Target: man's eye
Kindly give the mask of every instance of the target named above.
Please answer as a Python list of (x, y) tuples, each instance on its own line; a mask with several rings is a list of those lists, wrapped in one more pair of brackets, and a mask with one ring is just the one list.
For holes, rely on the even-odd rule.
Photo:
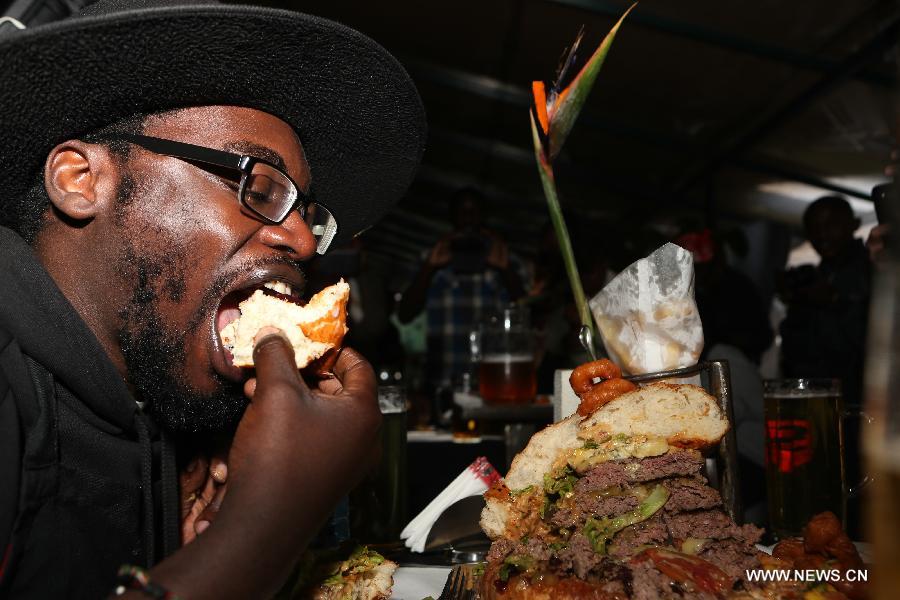
[(250, 204), (257, 205), (268, 203), (271, 199), (270, 195), (258, 192), (251, 190), (246, 190), (246, 199)]

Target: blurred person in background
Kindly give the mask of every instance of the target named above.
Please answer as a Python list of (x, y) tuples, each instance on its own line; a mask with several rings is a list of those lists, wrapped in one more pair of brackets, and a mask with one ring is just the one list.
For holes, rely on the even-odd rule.
[[(819, 266), (806, 265), (785, 271), (779, 283), (780, 293), (788, 309), (781, 327), (784, 376), (805, 378), (820, 377), (841, 379), (844, 401), (851, 412), (860, 407), (862, 398), (868, 316), (873, 272), (869, 249), (854, 234), (860, 224), (848, 202), (840, 196), (827, 196), (814, 201), (804, 213), (803, 221), (808, 240), (821, 258)], [(845, 444), (848, 481), (860, 480), (859, 419), (847, 419)], [(856, 499), (848, 501), (848, 527), (851, 533), (858, 530), (860, 503)]]
[(397, 307), (397, 316), (402, 323), (410, 323), (424, 308), (427, 322), (427, 348), (426, 371), (435, 385), (442, 388), (450, 385), (471, 367), (470, 334), (483, 320), (524, 295), (523, 277), (520, 264), (512, 255), (503, 239), (484, 225), (484, 196), (479, 190), (469, 187), (456, 191), (450, 199), (449, 214), (452, 231), (438, 240), (428, 253), (421, 267), (404, 293)]
[(674, 242), (693, 253), (695, 268), (695, 296), (704, 331), (704, 360), (728, 360), (732, 383), (734, 416), (740, 467), (742, 495), (745, 508), (744, 517), (748, 522), (764, 523), (766, 512), (764, 454), (764, 415), (762, 378), (759, 373), (760, 356), (772, 343), (774, 335), (768, 320), (768, 311), (756, 286), (748, 276), (728, 264), (724, 247), (708, 228), (683, 234)]
[(729, 265), (722, 245), (708, 228), (680, 235), (674, 242), (693, 253), (695, 268), (695, 297), (702, 320), (706, 352), (718, 345), (727, 345), (738, 349), (751, 362), (758, 366), (762, 353), (771, 345), (774, 336), (761, 295), (753, 281), (745, 274)]
[(803, 222), (807, 237), (821, 259), (819, 266), (805, 265), (788, 270), (782, 274), (779, 283), (780, 294), (788, 308), (787, 316), (781, 326), (783, 366), (784, 375), (790, 377), (824, 377), (841, 379), (845, 401), (853, 408), (861, 403), (865, 344), (871, 283), (871, 263), (867, 249), (861, 240), (853, 236), (860, 224), (848, 202), (840, 196), (827, 196), (814, 201), (804, 213)]

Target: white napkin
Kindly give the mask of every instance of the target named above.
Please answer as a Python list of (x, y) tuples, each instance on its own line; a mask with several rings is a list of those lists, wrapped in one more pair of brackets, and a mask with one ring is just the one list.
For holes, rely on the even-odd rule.
[(600, 335), (610, 358), (628, 374), (641, 374), (689, 366), (696, 363), (702, 351), (704, 341), (701, 321), (694, 297), (694, 268), (692, 253), (672, 243), (667, 243), (647, 257), (633, 263), (606, 285), (589, 303), (600, 331)]
[(488, 490), (491, 485), (500, 479), (500, 475), (488, 461), (485, 457), (479, 457), (458, 476), (401, 531), (401, 538), (413, 552), (423, 552), (425, 547), (428, 535), (435, 522), (446, 509), (461, 499), (472, 496), (481, 495)]

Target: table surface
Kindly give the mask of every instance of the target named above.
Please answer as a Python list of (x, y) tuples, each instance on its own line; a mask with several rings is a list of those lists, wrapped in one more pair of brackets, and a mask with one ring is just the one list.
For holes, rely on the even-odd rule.
[(540, 404), (504, 405), (485, 405), (474, 407), (463, 407), (461, 417), (478, 419), (485, 421), (496, 421), (514, 423), (550, 423), (553, 419), (553, 406), (549, 402)]
[[(469, 442), (456, 440), (451, 431), (419, 430), (411, 430), (407, 432), (407, 441), (413, 443), (453, 443), (468, 444)], [(501, 435), (483, 435), (476, 441), (503, 441), (504, 437)]]
[(394, 574), (394, 584), (391, 597), (395, 600), (421, 600), (429, 596), (439, 598), (452, 567), (436, 567), (400, 566)]

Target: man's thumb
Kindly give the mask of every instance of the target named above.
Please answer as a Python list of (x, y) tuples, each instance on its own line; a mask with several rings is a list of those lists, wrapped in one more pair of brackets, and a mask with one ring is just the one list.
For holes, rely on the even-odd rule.
[(279, 381), (295, 384), (299, 378), (295, 360), (294, 351), (288, 339), (282, 331), (273, 327), (264, 327), (256, 334), (253, 356), (258, 386), (264, 386), (269, 383)]

